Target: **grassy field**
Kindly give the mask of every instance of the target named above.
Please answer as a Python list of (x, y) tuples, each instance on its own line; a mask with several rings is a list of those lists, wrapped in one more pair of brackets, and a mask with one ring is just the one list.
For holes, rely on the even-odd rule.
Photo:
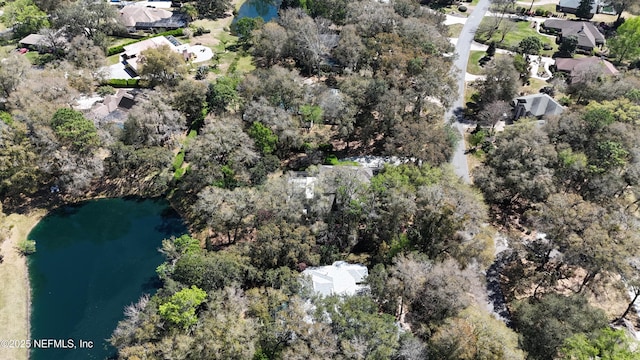
[[(0, 337), (5, 340), (12, 339), (29, 339), (29, 323), (30, 291), (26, 259), (17, 252), (15, 248), (19, 241), (26, 239), (31, 230), (44, 215), (44, 211), (36, 211), (28, 215), (12, 214), (5, 219), (4, 224), (0, 224), (5, 233), (9, 234), (0, 245), (0, 253), (4, 256), (4, 260), (0, 265), (0, 283), (2, 287), (0, 294)], [(28, 358), (28, 349), (0, 349), (0, 360), (20, 360)]]
[[(521, 40), (527, 37), (532, 36), (538, 37), (544, 44), (547, 44), (552, 47), (552, 50), (542, 52), (542, 55), (547, 56), (551, 56), (557, 49), (554, 38), (545, 36), (540, 34), (532, 27), (532, 23), (525, 21), (504, 20), (514, 25), (514, 28), (506, 34), (504, 41), (500, 42), (501, 37), (501, 33), (498, 32), (494, 33), (490, 40), (483, 35), (476, 35), (476, 41), (485, 43), (491, 41), (495, 41), (498, 45), (498, 47), (503, 48), (517, 47)], [(492, 21), (487, 17), (485, 17), (482, 22), (481, 27)]]
[(532, 94), (536, 94), (544, 87), (549, 85), (546, 81), (538, 79), (533, 78), (529, 78), (529, 85), (525, 85), (521, 87), (519, 93), (524, 93), (525, 95)]
[(482, 75), (484, 72), (482, 68), (479, 64), (479, 60), (486, 55), (486, 51), (470, 51), (470, 53), (467, 68), (467, 72), (471, 74), (478, 75)]
[(448, 25), (448, 33), (449, 37), (456, 38), (458, 38), (459, 37), (464, 26), (464, 24), (451, 24), (453, 25)]

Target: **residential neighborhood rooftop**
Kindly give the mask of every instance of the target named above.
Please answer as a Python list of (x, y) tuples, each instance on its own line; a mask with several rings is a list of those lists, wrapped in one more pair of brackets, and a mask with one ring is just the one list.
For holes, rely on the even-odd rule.
[(357, 264), (352, 264), (342, 261), (338, 261), (329, 266), (315, 267), (306, 269), (301, 273), (310, 278), (313, 289), (316, 293), (323, 296), (340, 295), (354, 295), (368, 288), (369, 287), (363, 283), (368, 275), (368, 270), (366, 266)]
[(562, 37), (564, 38), (572, 36), (576, 37), (578, 41), (578, 46), (582, 48), (595, 48), (596, 46), (604, 44), (605, 38), (603, 34), (597, 29), (595, 25), (590, 22), (582, 21), (575, 21), (556, 19), (549, 19), (544, 22), (543, 27), (550, 29), (554, 29), (560, 32)]
[(593, 57), (579, 58), (557, 58), (555, 65), (558, 71), (563, 71), (568, 73), (572, 76), (575, 76), (576, 74), (589, 68), (597, 68), (601, 70), (603, 75), (617, 75), (619, 72), (612, 63), (599, 57), (591, 56)]
[(517, 119), (526, 116), (539, 118), (545, 116), (560, 115), (565, 109), (557, 101), (547, 94), (540, 93), (531, 95), (523, 96), (517, 98), (513, 100), (514, 110), (514, 118)]

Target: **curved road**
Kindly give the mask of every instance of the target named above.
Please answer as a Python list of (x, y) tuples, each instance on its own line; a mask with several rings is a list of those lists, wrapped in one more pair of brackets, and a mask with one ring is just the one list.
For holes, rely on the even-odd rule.
[(470, 179), (467, 161), (465, 154), (464, 131), (463, 125), (460, 121), (462, 116), (462, 110), (464, 106), (464, 97), (465, 83), (464, 78), (466, 71), (471, 44), (475, 33), (490, 4), (490, 0), (480, 0), (468, 18), (457, 41), (456, 48), (457, 58), (454, 62), (453, 72), (457, 74), (459, 96), (449, 111), (445, 114), (445, 121), (449, 121), (453, 115), (457, 118), (454, 124), (462, 136), (462, 140), (458, 144), (451, 161), (455, 172), (465, 183), (470, 183)]

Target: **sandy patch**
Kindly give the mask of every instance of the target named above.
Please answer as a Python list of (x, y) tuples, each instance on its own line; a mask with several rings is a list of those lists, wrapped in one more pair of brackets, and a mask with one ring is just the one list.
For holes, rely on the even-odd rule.
[[(0, 340), (25, 340), (29, 338), (29, 295), (30, 291), (26, 258), (20, 255), (15, 248), (18, 242), (26, 238), (30, 231), (45, 214), (44, 210), (37, 210), (28, 215), (10, 214), (0, 226), (8, 236), (0, 245), (0, 252), (4, 257), (4, 261), (0, 265), (0, 282), (2, 286), (0, 292)], [(20, 360), (28, 358), (28, 349), (16, 349), (0, 348), (0, 360)]]

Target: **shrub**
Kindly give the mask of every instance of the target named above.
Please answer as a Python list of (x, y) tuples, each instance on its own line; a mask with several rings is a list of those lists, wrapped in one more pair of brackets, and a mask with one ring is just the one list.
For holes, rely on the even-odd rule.
[(324, 163), (326, 165), (336, 165), (340, 162), (339, 161), (335, 155), (333, 153), (325, 158)]
[(463, 5), (462, 5), (458, 7), (458, 11), (462, 12), (466, 12), (467, 11), (467, 7)]
[(471, 134), (469, 141), (470, 145), (475, 147), (484, 142), (488, 134), (485, 130), (480, 130)]
[(544, 43), (543, 46), (543, 50), (548, 51), (552, 50), (553, 48), (550, 44)]
[(537, 16), (543, 16), (545, 14), (545, 10), (539, 8), (535, 10), (534, 14)]
[(176, 156), (172, 164), (174, 171), (176, 171), (181, 168), (184, 161), (185, 153), (182, 151), (176, 155)]
[(115, 89), (111, 86), (107, 85), (103, 85), (103, 86), (98, 87), (96, 91), (100, 96), (112, 95), (116, 93)]
[(33, 240), (28, 240), (27, 239), (20, 241), (17, 245), (17, 250), (22, 254), (20, 255), (26, 256), (32, 254), (36, 252), (36, 242)]
[(202, 80), (206, 78), (208, 73), (210, 69), (209, 66), (205, 65), (201, 66), (199, 66), (196, 71), (195, 78), (197, 80)]

